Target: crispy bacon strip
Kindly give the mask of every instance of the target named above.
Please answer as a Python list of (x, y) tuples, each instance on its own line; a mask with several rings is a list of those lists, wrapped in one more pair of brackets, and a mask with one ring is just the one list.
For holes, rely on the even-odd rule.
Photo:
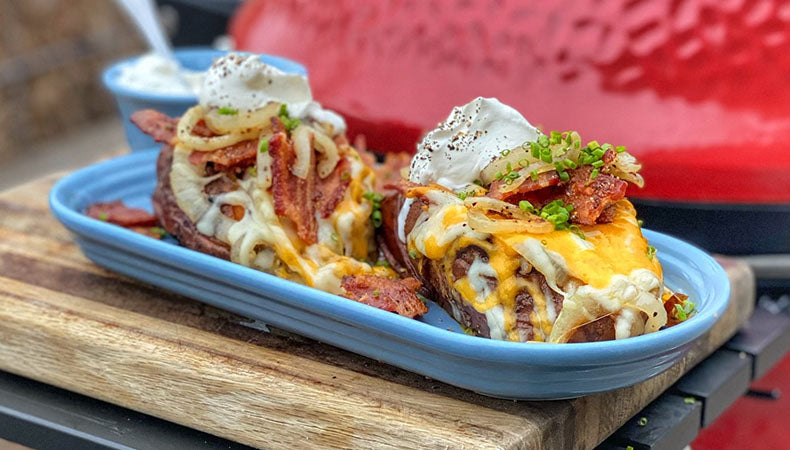
[(165, 231), (162, 227), (129, 227), (127, 228), (135, 232), (155, 239), (160, 240), (164, 237)]
[(677, 307), (682, 307), (684, 302), (688, 299), (688, 296), (683, 294), (677, 293), (673, 293), (669, 298), (664, 301), (664, 307), (667, 314), (667, 322), (666, 327), (670, 327), (676, 325), (680, 322), (677, 317), (675, 309), (677, 305)]
[(124, 227), (151, 227), (157, 225), (157, 218), (143, 209), (127, 207), (122, 201), (118, 200), (117, 201), (105, 203), (95, 203), (88, 206), (85, 213), (88, 216)]
[(627, 182), (613, 176), (603, 173), (599, 174), (595, 179), (591, 180), (590, 175), (592, 171), (592, 166), (585, 166), (572, 171), (569, 182), (565, 190), (564, 197), (565, 204), (571, 204), (575, 207), (571, 214), (571, 222), (588, 225), (597, 223), (604, 210), (624, 197), (627, 189)]
[(345, 297), (386, 311), (393, 312), (405, 317), (412, 318), (427, 313), (427, 307), (414, 293), (422, 286), (419, 281), (411, 277), (400, 280), (395, 280), (373, 275), (355, 275), (353, 276), (344, 276), (341, 283), (342, 288), (346, 291)]
[(240, 167), (244, 168), (255, 164), (257, 148), (257, 140), (246, 140), (233, 145), (221, 148), (211, 151), (194, 151), (189, 154), (189, 162), (194, 165), (198, 165), (210, 162), (225, 169)]
[(327, 218), (335, 209), (339, 203), (343, 200), (346, 191), (351, 181), (350, 163), (347, 158), (341, 158), (333, 171), (326, 178), (317, 180), (314, 198), (315, 206), (322, 218)]
[(487, 196), (500, 200), (517, 203), (519, 201), (525, 199), (526, 194), (551, 186), (559, 185), (560, 179), (558, 173), (555, 171), (540, 173), (535, 181), (530, 176), (524, 176), (520, 185), (516, 188), (507, 192), (502, 191), (507, 185), (504, 181), (496, 181), (492, 182)]
[(175, 136), (178, 122), (178, 118), (172, 118), (158, 111), (151, 109), (135, 111), (130, 117), (130, 121), (136, 125), (143, 132), (153, 137), (155, 141), (163, 143), (170, 143)]
[(296, 156), (291, 143), (284, 132), (279, 132), (272, 137), (269, 142), (269, 150), (272, 161), (271, 169), (272, 173), (272, 191), (275, 213), (291, 220), (296, 227), (297, 234), (308, 246), (317, 242), (317, 223), (314, 212), (313, 194), (315, 190), (316, 179), (315, 166), (315, 155), (311, 155), (310, 168), (306, 179), (302, 179), (291, 173), (291, 168), (295, 162)]

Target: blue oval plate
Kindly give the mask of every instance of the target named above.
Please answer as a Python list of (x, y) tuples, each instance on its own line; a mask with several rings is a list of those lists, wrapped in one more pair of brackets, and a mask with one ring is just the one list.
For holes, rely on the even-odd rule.
[(159, 241), (83, 215), (85, 207), (94, 202), (120, 199), (129, 205), (151, 210), (150, 197), (156, 184), (155, 165), (158, 150), (150, 150), (120, 157), (82, 169), (60, 180), (50, 192), (50, 207), (56, 217), (72, 232), (85, 255), (99, 265), (163, 288), (266, 323), (457, 386), (491, 396), (515, 399), (562, 399), (611, 390), (634, 384), (661, 373), (681, 358), (695, 339), (707, 331), (724, 311), (729, 297), (729, 281), (723, 269), (708, 254), (689, 244), (666, 235), (646, 230), (645, 235), (656, 248), (663, 264), (666, 283), (670, 288), (688, 294), (700, 310), (695, 316), (677, 326), (651, 334), (615, 341), (574, 344), (514, 343), (468, 336), (439, 306), (429, 303), (429, 313), (420, 320), (412, 320), (182, 247), (172, 240)]

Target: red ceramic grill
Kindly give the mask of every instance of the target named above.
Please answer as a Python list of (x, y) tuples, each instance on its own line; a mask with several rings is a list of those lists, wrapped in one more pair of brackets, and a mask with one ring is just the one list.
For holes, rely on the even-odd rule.
[(446, 117), (452, 108), (480, 95), (496, 97), (519, 110), (534, 124), (548, 130), (578, 130), (583, 139), (624, 145), (644, 163), (645, 188), (629, 190), (648, 227), (674, 233), (712, 250), (731, 254), (790, 253), (790, 77), (790, 3), (775, 1), (679, 1), (587, 0), (544, 2), (447, 0), (419, 1), (389, 1), (341, 0), (317, 4), (308, 0), (276, 1), (248, 1), (238, 12), (230, 29), (239, 49), (284, 55), (307, 65), (316, 99), (348, 118), (351, 136), (364, 133), (369, 146), (384, 151), (413, 151), (421, 135)]

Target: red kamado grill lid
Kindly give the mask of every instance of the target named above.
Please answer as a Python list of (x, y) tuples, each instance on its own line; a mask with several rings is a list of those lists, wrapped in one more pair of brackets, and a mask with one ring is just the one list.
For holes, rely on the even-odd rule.
[(286, 56), (307, 65), (315, 99), (347, 117), (350, 137), (363, 132), (370, 147), (384, 151), (413, 151), (420, 137), (448, 115), (451, 109), (478, 96), (495, 97), (519, 110), (531, 123), (546, 130), (578, 130), (583, 139), (625, 146), (644, 164), (645, 189), (629, 188), (629, 197), (698, 205), (790, 205), (790, 4), (774, 1), (719, 1), (634, 2), (630, 0), (541, 2), (448, 0), (371, 2), (364, 0), (337, 0), (332, 2), (255, 0), (245, 3), (232, 22), (231, 33), (239, 49)]

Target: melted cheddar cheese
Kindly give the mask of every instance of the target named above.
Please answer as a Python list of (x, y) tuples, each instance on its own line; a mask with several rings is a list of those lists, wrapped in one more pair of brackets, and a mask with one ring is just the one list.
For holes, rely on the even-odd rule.
[[(492, 338), (519, 341), (528, 340), (517, 329), (516, 296), (523, 291), (529, 293), (533, 305), (528, 318), (533, 327), (531, 341), (564, 342), (577, 327), (605, 315), (616, 314), (616, 338), (622, 338), (648, 331), (655, 331), (667, 321), (661, 298), (663, 285), (661, 267), (656, 257), (648, 258), (648, 245), (637, 222), (634, 207), (626, 200), (619, 201), (613, 223), (579, 227), (585, 233), (585, 240), (565, 229), (542, 234), (518, 233), (489, 234), (476, 232), (469, 227), (463, 202), (451, 196), (433, 193), (434, 202), (420, 218), (407, 237), (407, 246), (425, 257), (442, 262), (448, 282), (463, 301), (486, 316)], [(458, 252), (470, 246), (476, 246), (486, 250), (487, 262), (476, 256), (464, 277), (455, 280), (451, 268)], [(516, 275), (517, 271), (528, 272), (533, 268), (545, 276), (547, 286), (537, 283), (534, 278)], [(558, 314), (551, 290), (563, 296), (562, 310)], [(650, 316), (644, 328), (638, 323), (639, 310)]]

